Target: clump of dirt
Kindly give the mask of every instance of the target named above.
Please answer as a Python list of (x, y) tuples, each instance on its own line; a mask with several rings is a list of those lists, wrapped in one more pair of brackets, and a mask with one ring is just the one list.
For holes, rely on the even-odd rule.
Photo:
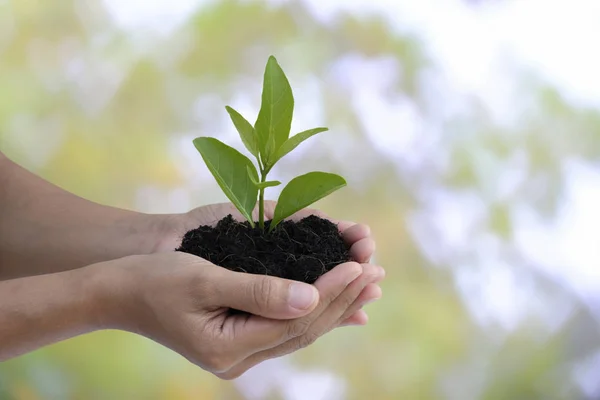
[(213, 226), (201, 226), (186, 233), (177, 251), (189, 253), (205, 259), (216, 265), (238, 272), (267, 275), (304, 282), (312, 284), (321, 276), (336, 266), (345, 262), (352, 261), (349, 250), (336, 225), (330, 221), (316, 216), (310, 216), (298, 221), (283, 221), (271, 233), (267, 232), (271, 221), (265, 221), (266, 227), (264, 231), (256, 225), (253, 229), (248, 222), (238, 222), (230, 214)]

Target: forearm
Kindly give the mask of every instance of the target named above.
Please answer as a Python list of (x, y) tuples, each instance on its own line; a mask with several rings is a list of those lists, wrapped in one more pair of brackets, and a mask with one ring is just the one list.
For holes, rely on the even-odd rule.
[(108, 304), (104, 295), (97, 284), (98, 278), (85, 268), (79, 270), (11, 280), (0, 282), (0, 362), (47, 345), (102, 328), (107, 316)]
[(0, 280), (69, 270), (91, 264), (134, 254), (146, 254), (154, 251), (163, 229), (165, 216), (153, 216), (96, 204), (69, 193), (45, 181), (13, 163), (0, 153)]

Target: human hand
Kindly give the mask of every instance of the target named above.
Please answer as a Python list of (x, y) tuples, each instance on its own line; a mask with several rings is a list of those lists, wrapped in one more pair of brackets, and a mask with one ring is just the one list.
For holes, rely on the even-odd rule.
[[(157, 251), (171, 251), (180, 245), (181, 240), (185, 233), (202, 225), (214, 225), (221, 219), (230, 214), (239, 221), (246, 220), (231, 203), (220, 203), (200, 207), (184, 214), (172, 215), (168, 217), (168, 223), (160, 242)], [(347, 221), (340, 221), (332, 219), (319, 210), (311, 209), (304, 209), (292, 216), (291, 220), (299, 220), (310, 215), (315, 215), (328, 219), (338, 225), (341, 234), (345, 241), (350, 247), (350, 253), (353, 259), (360, 263), (369, 263), (375, 250), (375, 243), (371, 236), (371, 231), (368, 226)], [(374, 301), (380, 298), (382, 291), (377, 283), (370, 283), (364, 290), (357, 302), (360, 306)], [(355, 325), (365, 325), (368, 321), (368, 315), (360, 308), (340, 322), (340, 326)], [(265, 217), (270, 220), (273, 216), (276, 204), (274, 201), (265, 201)], [(254, 219), (258, 220), (258, 207), (253, 212)]]
[[(262, 361), (289, 353), (308, 345), (357, 310), (359, 297), (368, 285), (383, 278), (384, 271), (377, 266), (352, 262), (339, 265), (323, 276), (313, 285), (273, 277), (234, 272), (214, 265), (200, 258), (179, 251), (152, 255), (128, 257), (88, 267), (99, 278), (94, 280), (102, 295), (99, 302), (109, 310), (101, 314), (104, 326), (138, 333), (174, 350), (195, 364), (224, 379), (235, 378)], [(250, 314), (230, 313), (230, 309), (245, 311)]]

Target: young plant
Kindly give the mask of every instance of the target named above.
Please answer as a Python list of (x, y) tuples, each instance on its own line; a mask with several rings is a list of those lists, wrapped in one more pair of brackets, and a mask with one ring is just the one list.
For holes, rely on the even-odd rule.
[[(268, 180), (268, 175), (277, 162), (307, 139), (321, 132), (327, 131), (327, 128), (313, 128), (290, 137), (290, 132), (294, 106), (293, 94), (288, 80), (276, 59), (272, 55), (268, 60), (264, 75), (261, 107), (254, 127), (240, 113), (226, 105), (226, 109), (246, 148), (256, 158), (258, 169), (250, 159), (235, 149), (214, 138), (208, 137), (199, 137), (194, 140), (194, 144), (210, 171), (225, 194), (252, 226), (256, 226), (252, 214), (258, 199), (259, 209), (259, 227), (263, 230), (265, 226), (264, 203), (265, 188), (279, 186), (281, 182)], [(283, 220), (346, 185), (346, 181), (338, 175), (322, 172), (311, 172), (294, 179), (281, 191), (270, 227), (270, 232)]]

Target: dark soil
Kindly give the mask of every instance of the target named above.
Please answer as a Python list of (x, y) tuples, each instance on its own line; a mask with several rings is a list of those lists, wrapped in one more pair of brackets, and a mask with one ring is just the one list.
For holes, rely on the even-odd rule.
[[(336, 225), (329, 221), (315, 216), (310, 216), (297, 222), (285, 221), (279, 224), (271, 234), (257, 226), (253, 229), (247, 221), (243, 223), (236, 221), (229, 215), (218, 222), (216, 226), (201, 226), (187, 233), (177, 251), (189, 253), (203, 258), (215, 264), (233, 271), (275, 276), (313, 284), (322, 275), (338, 265), (351, 260), (348, 247), (344, 242)], [(264, 223), (268, 229), (270, 220)]]

